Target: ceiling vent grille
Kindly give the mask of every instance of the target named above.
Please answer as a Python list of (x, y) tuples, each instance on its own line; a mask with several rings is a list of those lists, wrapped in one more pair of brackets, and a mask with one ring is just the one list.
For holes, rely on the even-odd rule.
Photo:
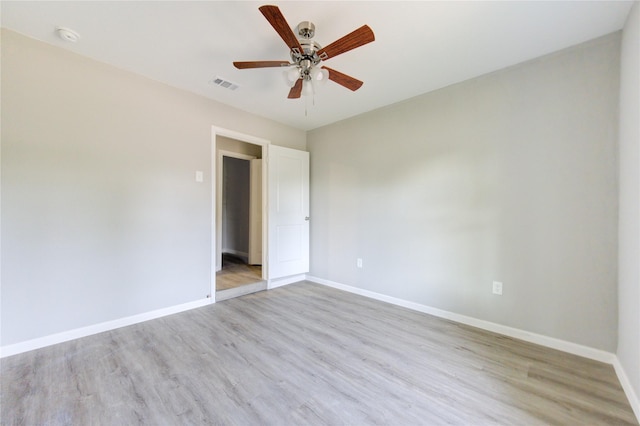
[(232, 82), (218, 76), (215, 77), (215, 78), (210, 81), (210, 83), (230, 90), (235, 90), (239, 88), (239, 84), (235, 83)]

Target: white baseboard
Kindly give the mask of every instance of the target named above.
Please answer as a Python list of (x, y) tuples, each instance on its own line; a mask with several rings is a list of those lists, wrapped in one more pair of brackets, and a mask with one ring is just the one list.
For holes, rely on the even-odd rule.
[(0, 347), (0, 358), (6, 357), (33, 350), (48, 346), (107, 331), (122, 327), (131, 325), (189, 310), (201, 307), (215, 302), (212, 297), (198, 300), (127, 317), (101, 323), (38, 338), (18, 343)]
[(447, 311), (374, 292), (316, 277), (307, 274), (306, 280), (312, 282), (371, 298), (450, 320), (500, 334), (526, 341), (532, 343), (613, 365), (614, 369), (637, 419), (640, 421), (640, 401), (616, 355), (612, 353), (578, 344), (502, 325), (462, 315)]
[(275, 279), (268, 280), (268, 288), (269, 290), (286, 285), (302, 281), (304, 281), (306, 278), (305, 274), (301, 274), (297, 275), (292, 276)]
[(630, 404), (638, 421), (640, 422), (640, 399), (634, 390), (628, 377), (617, 356), (616, 356), (613, 363), (614, 368), (625, 393)]
[(451, 312), (409, 301), (362, 289), (307, 275), (306, 279), (309, 281), (389, 303), (450, 320), (482, 329), (533, 343), (613, 365), (615, 354), (601, 350), (558, 339), (475, 318)]
[[(201, 307), (215, 302), (215, 298), (212, 297), (165, 308), (97, 324), (58, 333), (26, 341), (0, 347), (0, 358), (6, 357), (80, 338), (126, 326)], [(271, 280), (269, 280), (267, 289), (273, 289), (282, 286), (305, 280), (305, 274), (300, 274), (292, 276)]]

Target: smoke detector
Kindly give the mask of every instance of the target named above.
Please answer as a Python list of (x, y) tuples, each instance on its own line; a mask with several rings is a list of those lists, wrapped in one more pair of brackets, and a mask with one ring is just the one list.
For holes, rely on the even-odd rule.
[(75, 43), (76, 42), (80, 39), (80, 35), (76, 32), (68, 28), (62, 27), (56, 27), (56, 32), (59, 37), (63, 40), (69, 42)]

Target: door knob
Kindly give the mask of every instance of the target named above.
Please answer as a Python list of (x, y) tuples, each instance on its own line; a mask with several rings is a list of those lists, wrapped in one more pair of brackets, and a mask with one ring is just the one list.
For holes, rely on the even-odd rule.
[(309, 215), (308, 217), (307, 215), (305, 218), (305, 221), (309, 221), (310, 219)]

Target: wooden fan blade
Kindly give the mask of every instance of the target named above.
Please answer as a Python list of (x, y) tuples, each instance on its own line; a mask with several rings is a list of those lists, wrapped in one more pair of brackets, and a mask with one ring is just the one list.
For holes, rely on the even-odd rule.
[(363, 82), (352, 77), (332, 69), (324, 66), (322, 68), (327, 70), (329, 73), (329, 79), (353, 91), (358, 90), (363, 84)]
[(286, 61), (238, 61), (232, 63), (236, 68), (241, 69), (261, 68), (274, 67), (280, 67), (289, 66), (290, 64)]
[(296, 99), (301, 97), (302, 90), (303, 86), (303, 81), (302, 79), (298, 79), (295, 84), (291, 89), (288, 96), (289, 99)]
[(321, 49), (317, 52), (321, 59), (325, 60), (346, 52), (371, 42), (375, 40), (374, 33), (368, 25), (364, 25), (359, 28)]
[(292, 50), (296, 49), (300, 53), (304, 52), (297, 38), (278, 7), (273, 5), (265, 5), (258, 8), (261, 12), (287, 45)]

